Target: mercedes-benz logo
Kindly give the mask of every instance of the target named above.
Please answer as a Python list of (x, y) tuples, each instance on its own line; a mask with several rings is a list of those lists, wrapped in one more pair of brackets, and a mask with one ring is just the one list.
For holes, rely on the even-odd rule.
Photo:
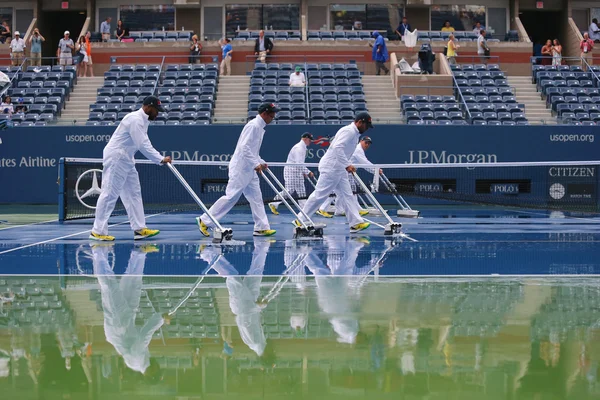
[[(100, 275), (104, 275), (110, 272), (106, 270), (99, 271), (94, 271), (93, 262), (93, 253), (91, 248), (87, 245), (81, 245), (76, 249), (75, 256), (75, 265), (77, 270), (73, 270), (65, 271), (71, 275), (90, 276), (95, 276), (96, 272)], [(111, 246), (107, 253), (106, 266), (114, 271), (115, 265), (115, 254), (114, 250)]]
[[(99, 182), (99, 177), (102, 173), (102, 170), (98, 169), (91, 169), (82, 173), (78, 178), (76, 182), (75, 189), (75, 194), (80, 203), (86, 207), (92, 209), (96, 209), (96, 205), (87, 203), (84, 199), (97, 199), (101, 193), (101, 186)], [(91, 183), (91, 187), (86, 190), (81, 194), (79, 186), (83, 179), (84, 183), (89, 180)]]

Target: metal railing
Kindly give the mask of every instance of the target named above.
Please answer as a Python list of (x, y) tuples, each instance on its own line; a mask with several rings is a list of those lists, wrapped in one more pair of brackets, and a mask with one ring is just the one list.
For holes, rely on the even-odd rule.
[(464, 107), (466, 115), (468, 116), (468, 122), (472, 124), (472, 116), (470, 111), (468, 105), (465, 100), (461, 90), (454, 75), (455, 74), (451, 74), (454, 86), (455, 92), (455, 97), (459, 98), (459, 103)]
[[(152, 95), (155, 95), (157, 90), (158, 84), (160, 80), (160, 76), (159, 75), (159, 79), (156, 80), (154, 86), (153, 85)], [(160, 65), (159, 69), (161, 72), (162, 73), (164, 65), (165, 59), (167, 57), (163, 57), (163, 58)]]
[[(319, 64), (339, 63), (350, 64), (356, 64), (362, 75), (365, 69), (365, 57), (362, 55), (354, 54), (350, 55), (340, 54), (341, 55), (332, 54), (328, 55), (267, 55), (265, 62), (267, 63), (288, 63), (300, 65), (306, 65), (310, 63)], [(257, 62), (259, 56), (255, 55), (247, 55), (245, 63), (245, 72), (247, 75), (252, 73), (254, 66)]]

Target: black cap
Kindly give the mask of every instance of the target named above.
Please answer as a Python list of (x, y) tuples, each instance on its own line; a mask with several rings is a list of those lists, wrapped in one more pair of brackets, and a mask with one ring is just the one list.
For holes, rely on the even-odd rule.
[(368, 112), (361, 112), (355, 116), (355, 122), (361, 121), (362, 122), (366, 122), (368, 126), (368, 128), (373, 128), (372, 121), (371, 117)]
[(360, 141), (364, 141), (370, 143), (372, 143), (372, 139), (368, 136), (363, 136)]
[(258, 109), (258, 114), (260, 114), (264, 112), (276, 112), (278, 111), (276, 105), (273, 103), (264, 103), (260, 105)]
[(308, 132), (304, 132), (306, 133), (303, 133), (301, 137), (302, 139), (304, 138), (308, 138), (312, 140), (313, 139), (313, 135), (310, 133)]
[(165, 112), (165, 110), (160, 101), (156, 96), (149, 96), (144, 99), (143, 104), (144, 105), (149, 105), (155, 108), (160, 112)]

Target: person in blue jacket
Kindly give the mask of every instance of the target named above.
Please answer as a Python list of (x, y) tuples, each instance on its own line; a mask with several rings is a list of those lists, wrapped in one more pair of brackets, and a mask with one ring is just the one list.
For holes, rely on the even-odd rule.
[(372, 60), (375, 61), (376, 69), (376, 75), (380, 75), (382, 68), (386, 75), (389, 74), (389, 69), (384, 65), (389, 59), (389, 54), (386, 45), (384, 37), (380, 35), (378, 31), (373, 31), (373, 37), (375, 38), (375, 42), (372, 46)]

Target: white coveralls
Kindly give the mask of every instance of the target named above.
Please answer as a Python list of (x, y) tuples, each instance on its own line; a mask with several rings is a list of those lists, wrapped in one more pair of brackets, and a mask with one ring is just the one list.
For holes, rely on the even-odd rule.
[(113, 134), (109, 142), (104, 149), (103, 156), (102, 190), (97, 202), (93, 232), (102, 235), (108, 235), (108, 221), (118, 199), (120, 197), (128, 216), (132, 230), (136, 231), (146, 227), (139, 177), (134, 162), (134, 156), (139, 150), (147, 158), (156, 164), (160, 165), (163, 159), (162, 155), (154, 149), (147, 135), (149, 123), (148, 115), (141, 108), (125, 116)]
[[(350, 159), (355, 150), (360, 134), (359, 130), (353, 122), (341, 129), (337, 132), (326, 153), (319, 163), (319, 170), (320, 174), (315, 190), (308, 199), (303, 209), (305, 215), (313, 215), (333, 191), (337, 194), (336, 203), (345, 209), (348, 222), (351, 227), (364, 221), (360, 216), (356, 204), (352, 200), (352, 192), (345, 168), (351, 164)], [(303, 214), (300, 218), (304, 219)]]
[[(358, 143), (354, 152), (349, 162), (353, 165), (373, 165), (367, 158), (363, 149), (360, 142)], [(351, 185), (351, 188), (354, 193), (358, 193), (362, 191), (352, 174), (348, 174), (348, 178)], [(359, 210), (363, 208), (359, 205), (358, 198), (358, 194), (353, 194), (353, 200)], [(327, 210), (327, 207), (330, 205), (331, 199), (327, 199), (325, 203), (321, 207), (322, 210)], [(336, 214), (346, 212), (338, 206), (336, 201)], [(372, 174), (376, 173), (375, 172), (375, 168), (364, 168), (364, 170)]]
[(358, 292), (353, 284), (361, 278), (356, 276), (356, 261), (360, 250), (365, 244), (354, 241), (342, 241), (325, 238), (327, 246), (327, 269), (318, 258), (314, 257), (307, 260), (307, 267), (314, 274), (317, 287), (318, 302), (323, 313), (327, 315), (334, 330), (338, 336), (337, 342), (351, 344), (355, 342), (359, 329), (358, 321), (354, 316), (358, 308), (359, 303)]
[[(263, 139), (266, 123), (258, 114), (257, 117), (246, 124), (241, 133), (229, 165), (228, 180), (225, 195), (218, 199), (209, 210), (212, 216), (219, 221), (234, 207), (242, 193), (249, 202), (253, 217), (255, 231), (266, 230), (270, 229), (263, 202), (258, 175), (254, 168), (266, 162), (259, 157), (259, 152)], [(213, 226), (212, 220), (204, 213), (201, 217), (202, 222), (209, 227)]]
[[(288, 192), (293, 196), (298, 199), (299, 205), (303, 206), (306, 201), (306, 191), (304, 179), (304, 176), (309, 174), (310, 172), (307, 167), (291, 166), (286, 166), (284, 169), (284, 176), (285, 186)], [(288, 155), (286, 163), (291, 164), (301, 164), (305, 162), (307, 147), (302, 139), (300, 142), (293, 146)], [(277, 207), (281, 204), (281, 196), (278, 194), (275, 198), (276, 202), (272, 203)]]
[[(262, 317), (261, 313), (264, 306), (256, 304), (260, 293), (260, 287), (270, 243), (266, 241), (261, 241), (255, 240), (251, 264), (249, 270), (244, 278), (240, 277), (239, 272), (223, 257), (213, 265), (213, 269), (221, 275), (226, 276), (226, 285), (228, 289), (230, 306), (232, 313), (236, 315), (236, 321), (242, 341), (260, 357), (263, 353), (267, 343), (262, 326)], [(202, 252), (208, 254), (208, 248)]]
[(160, 313), (154, 313), (145, 323), (143, 327), (137, 327), (135, 322), (142, 292), (142, 281), (146, 254), (134, 249), (131, 253), (126, 272), (120, 280), (116, 277), (108, 262), (108, 253), (113, 249), (105, 247), (92, 247), (92, 253), (94, 269), (94, 273), (97, 277), (100, 286), (104, 316), (104, 325), (106, 340), (113, 345), (116, 351), (122, 356), (125, 363), (129, 368), (140, 373), (144, 373), (150, 364), (149, 344), (155, 332), (163, 326), (164, 320)]

